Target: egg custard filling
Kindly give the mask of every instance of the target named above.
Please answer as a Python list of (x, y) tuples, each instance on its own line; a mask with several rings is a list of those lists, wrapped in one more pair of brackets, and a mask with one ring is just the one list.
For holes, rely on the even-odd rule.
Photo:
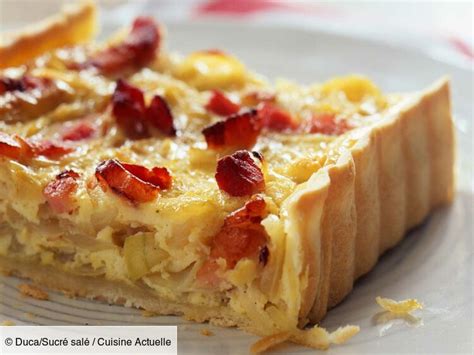
[[(358, 141), (356, 132), (373, 127), (404, 100), (399, 95), (384, 95), (376, 85), (364, 77), (355, 75), (332, 79), (321, 84), (303, 86), (282, 79), (272, 84), (250, 70), (234, 56), (221, 50), (202, 50), (183, 56), (164, 50), (163, 31), (152, 18), (140, 17), (128, 29), (104, 44), (84, 44), (53, 49), (16, 67), (4, 68), (0, 73), (0, 254), (4, 260), (41, 267), (71, 277), (71, 284), (50, 286), (90, 297), (100, 297), (166, 314), (181, 314), (199, 321), (209, 320), (222, 325), (237, 325), (263, 335), (305, 326), (314, 303), (314, 270), (303, 261), (318, 257), (323, 244), (318, 242), (305, 247), (306, 230), (291, 221), (299, 219), (312, 229), (324, 218), (316, 212), (319, 200), (303, 193), (318, 171), (334, 166)], [(91, 290), (86, 280), (103, 280), (131, 292), (113, 292), (114, 288)], [(295, 214), (297, 203), (302, 212)]]

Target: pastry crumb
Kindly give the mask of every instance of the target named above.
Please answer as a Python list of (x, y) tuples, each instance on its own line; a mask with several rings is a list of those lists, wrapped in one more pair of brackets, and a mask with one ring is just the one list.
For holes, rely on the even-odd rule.
[(335, 344), (342, 344), (346, 342), (360, 331), (360, 328), (357, 326), (348, 325), (344, 327), (340, 327), (335, 331), (329, 334), (329, 339), (330, 343)]
[(21, 294), (24, 296), (30, 297), (39, 300), (47, 300), (49, 299), (49, 295), (44, 291), (36, 286), (28, 284), (19, 284), (18, 288)]
[(298, 344), (321, 350), (325, 350), (329, 348), (331, 344), (339, 345), (346, 342), (360, 331), (360, 326), (346, 325), (330, 333), (324, 328), (316, 326), (310, 329), (302, 330), (298, 329), (291, 332), (284, 332), (265, 337), (253, 344), (250, 349), (252, 353), (261, 353), (288, 340), (289, 341)]
[(204, 328), (200, 330), (201, 335), (206, 336), (213, 336), (214, 334), (213, 332), (206, 328)]
[(414, 299), (409, 299), (398, 301), (388, 298), (383, 298), (378, 296), (375, 301), (385, 310), (392, 313), (397, 314), (407, 314), (415, 310), (424, 308), (423, 306), (418, 300)]
[(278, 345), (283, 343), (289, 339), (291, 335), (291, 332), (283, 332), (264, 337), (259, 340), (252, 345), (249, 351), (254, 354), (259, 354), (264, 352)]
[(13, 321), (9, 320), (6, 320), (2, 321), (1, 325), (4, 326), (13, 326), (16, 324)]

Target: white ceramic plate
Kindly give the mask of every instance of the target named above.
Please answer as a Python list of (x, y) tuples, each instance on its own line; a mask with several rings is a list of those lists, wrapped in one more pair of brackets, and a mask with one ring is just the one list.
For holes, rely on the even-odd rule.
[[(472, 290), (473, 252), (473, 180), (472, 175), (473, 137), (472, 124), (473, 72), (445, 64), (411, 49), (397, 48), (367, 40), (321, 32), (299, 30), (280, 27), (266, 27), (240, 24), (195, 23), (169, 25), (169, 47), (184, 52), (206, 48), (223, 48), (239, 56), (250, 67), (270, 77), (284, 77), (305, 83), (324, 80), (332, 76), (356, 72), (366, 74), (382, 87), (385, 92), (419, 90), (443, 75), (450, 75), (453, 83), (453, 105), (456, 121), (459, 148), (458, 177), (458, 190), (454, 205), (435, 211), (423, 226), (411, 232), (401, 244), (384, 255), (374, 270), (357, 282), (351, 295), (328, 314), (322, 325), (331, 329), (347, 324), (359, 324), (362, 331), (345, 345), (332, 347), (329, 354), (392, 353), (471, 353), (473, 328), (472, 317), (473, 303)], [(258, 338), (234, 329), (223, 329), (206, 325), (192, 324), (175, 317), (143, 318), (137, 310), (77, 299), (70, 299), (56, 293), (50, 293), (51, 301), (40, 301), (21, 297), (15, 288), (19, 281), (13, 278), (3, 278), (0, 290), (1, 311), (0, 320), (11, 320), (18, 324), (175, 324), (179, 325), (179, 353), (238, 354), (247, 353), (249, 345)], [(395, 319), (385, 323), (377, 323), (383, 318), (374, 299), (379, 295), (399, 299), (415, 297), (425, 304), (425, 309), (416, 313), (418, 319)], [(313, 350), (291, 345), (278, 348), (277, 353), (309, 353)], [(198, 332), (203, 328), (211, 329), (215, 336), (205, 337)]]

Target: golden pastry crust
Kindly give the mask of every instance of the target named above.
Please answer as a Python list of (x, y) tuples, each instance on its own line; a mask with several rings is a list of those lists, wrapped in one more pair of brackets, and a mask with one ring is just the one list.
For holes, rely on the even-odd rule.
[(64, 6), (61, 13), (53, 16), (39, 23), (34, 24), (26, 28), (22, 32), (7, 33), (3, 34), (0, 43), (0, 68), (4, 68), (21, 65), (39, 55), (43, 53), (62, 46), (73, 45), (85, 42), (91, 39), (96, 34), (96, 9), (92, 1), (85, 0), (77, 4)]
[[(324, 201), (322, 211), (318, 209), (317, 214), (323, 213), (320, 229), (313, 228), (313, 244), (320, 245), (321, 255), (315, 260), (304, 261), (319, 273), (315, 287), (317, 291), (309, 318), (315, 322), (323, 318), (327, 310), (339, 303), (351, 290), (356, 279), (370, 270), (376, 263), (380, 255), (400, 241), (409, 229), (422, 222), (433, 209), (452, 200), (454, 188), (454, 129), (450, 111), (449, 82), (444, 78), (424, 92), (408, 97), (398, 105), (379, 123), (350, 133), (358, 141), (350, 151), (351, 157), (343, 154), (335, 165), (319, 170), (310, 180), (320, 182), (306, 185), (302, 195), (313, 194), (314, 201)], [(299, 219), (300, 229), (305, 230), (310, 219)], [(308, 207), (296, 208), (295, 215), (306, 213)], [(300, 202), (296, 199), (294, 207)], [(305, 245), (305, 249), (312, 245)]]

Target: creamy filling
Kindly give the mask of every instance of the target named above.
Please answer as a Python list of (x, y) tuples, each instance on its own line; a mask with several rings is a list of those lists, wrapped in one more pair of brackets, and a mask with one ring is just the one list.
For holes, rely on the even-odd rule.
[[(305, 182), (322, 167), (335, 163), (342, 150), (349, 148), (354, 142), (343, 135), (339, 137), (317, 133), (263, 132), (253, 148), (264, 156), (265, 198), (269, 215), (261, 222), (268, 234), (269, 262), (265, 266), (251, 258), (243, 258), (231, 269), (217, 270), (222, 281), (217, 288), (209, 290), (196, 282), (196, 274), (209, 257), (211, 240), (219, 231), (228, 215), (243, 206), (249, 198), (228, 196), (218, 188), (214, 177), (217, 159), (227, 153), (208, 149), (201, 131), (206, 127), (224, 118), (205, 110), (212, 88), (219, 88), (229, 97), (243, 104), (254, 92), (272, 95), (273, 104), (289, 113), (299, 126), (304, 126), (317, 113), (335, 115), (353, 128), (367, 125), (378, 119), (391, 104), (370, 81), (359, 77), (338, 78), (320, 85), (301, 87), (286, 81), (279, 81), (273, 88), (231, 56), (219, 57), (196, 53), (184, 58), (171, 54), (163, 54), (150, 66), (129, 77), (128, 81), (144, 90), (147, 104), (155, 94), (162, 95), (170, 105), (178, 132), (175, 139), (160, 135), (153, 138), (131, 141), (115, 125), (109, 102), (115, 86), (114, 81), (88, 72), (65, 71), (65, 62), (84, 55), (84, 49), (76, 48), (70, 51), (62, 49), (38, 59), (30, 74), (55, 79), (73, 97), (38, 117), (20, 122), (0, 122), (0, 131), (39, 140), (58, 139), (61, 130), (87, 116), (106, 135), (74, 144), (74, 152), (58, 160), (35, 158), (28, 166), (3, 158), (0, 167), (0, 255), (21, 259), (26, 258), (74, 274), (108, 278), (151, 289), (165, 300), (212, 307), (228, 303), (236, 310), (251, 314), (254, 306), (248, 304), (249, 291), (260, 309), (269, 309), (275, 317), (285, 306), (277, 296), (282, 270), (285, 234), (279, 213), (282, 204), (298, 185)], [(161, 191), (157, 199), (137, 206), (110, 191), (102, 191), (93, 176), (99, 162), (112, 158), (149, 167), (164, 166), (172, 173), (173, 185), (171, 189)], [(70, 213), (54, 214), (45, 201), (42, 190), (59, 173), (71, 169), (80, 174), (74, 197), (75, 209)]]

